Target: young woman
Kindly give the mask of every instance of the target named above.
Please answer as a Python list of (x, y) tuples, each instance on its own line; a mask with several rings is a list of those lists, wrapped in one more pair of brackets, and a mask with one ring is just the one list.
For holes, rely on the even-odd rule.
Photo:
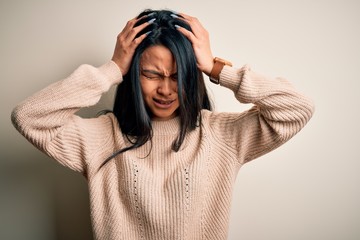
[[(175, 14), (170, 11), (157, 11), (147, 10), (128, 22), (118, 37), (112, 60), (97, 68), (89, 65), (83, 65), (67, 78), (51, 85), (32, 96), (15, 108), (11, 116), (14, 125), (31, 143), (63, 165), (81, 173), (87, 178), (89, 187), (93, 230), (96, 239), (227, 239), (232, 191), (236, 176), (242, 165), (276, 148), (291, 138), (306, 124), (313, 114), (313, 106), (310, 100), (293, 89), (289, 82), (281, 78), (269, 79), (254, 72), (246, 66), (239, 69), (231, 67), (229, 63), (212, 55), (207, 32), (196, 18), (183, 14)], [(239, 113), (212, 113), (202, 73), (209, 75), (212, 82), (232, 90), (239, 102), (255, 104), (250, 110)], [(84, 119), (74, 114), (80, 109), (96, 104), (102, 95), (114, 84), (118, 85), (113, 111), (105, 113), (95, 118)]]

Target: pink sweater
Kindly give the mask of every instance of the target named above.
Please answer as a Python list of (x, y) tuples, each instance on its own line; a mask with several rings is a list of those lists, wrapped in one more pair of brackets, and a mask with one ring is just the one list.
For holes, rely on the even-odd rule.
[(149, 142), (137, 149), (120, 154), (103, 167), (99, 168), (103, 161), (118, 150), (129, 144), (119, 128), (117, 120), (111, 113), (90, 119), (84, 119), (74, 114), (80, 109), (96, 104), (104, 92), (108, 91), (112, 85), (121, 83), (122, 79), (121, 73), (116, 64), (111, 61), (98, 68), (87, 65), (82, 65), (66, 79), (52, 84), (29, 98), (14, 109), (12, 115), (13, 124), (31, 143), (63, 165), (84, 174), (88, 180), (93, 230), (96, 239), (154, 239), (158, 240), (187, 239), (227, 239), (233, 185), (239, 169), (243, 164), (272, 150), (284, 143), (301, 130), (311, 117), (314, 109), (312, 103), (309, 99), (295, 91), (287, 81), (281, 78), (270, 79), (257, 74), (246, 67), (239, 69), (225, 67), (220, 76), (221, 85), (232, 90), (239, 101), (243, 103), (254, 103), (253, 109), (240, 113), (218, 113), (202, 110), (203, 124), (188, 134), (180, 150), (176, 152), (171, 150), (171, 145), (179, 130), (179, 119), (175, 118), (168, 121), (153, 121), (152, 152), (147, 156), (150, 146)]

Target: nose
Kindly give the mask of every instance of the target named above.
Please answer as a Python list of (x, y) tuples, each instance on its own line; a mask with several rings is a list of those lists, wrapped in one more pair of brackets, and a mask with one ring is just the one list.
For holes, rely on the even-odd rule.
[(164, 96), (169, 96), (176, 92), (177, 84), (177, 83), (173, 81), (170, 77), (164, 77), (159, 83), (157, 91), (158, 91), (158, 93)]

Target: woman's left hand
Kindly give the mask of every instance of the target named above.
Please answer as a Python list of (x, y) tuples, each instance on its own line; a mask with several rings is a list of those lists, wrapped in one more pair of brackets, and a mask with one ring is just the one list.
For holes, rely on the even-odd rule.
[(209, 34), (206, 29), (205, 29), (197, 18), (181, 13), (176, 15), (178, 15), (184, 18), (185, 22), (189, 24), (192, 30), (192, 32), (184, 28), (180, 27), (177, 28), (180, 32), (188, 38), (192, 44), (196, 56), (198, 68), (207, 75), (209, 76), (214, 64), (210, 45)]

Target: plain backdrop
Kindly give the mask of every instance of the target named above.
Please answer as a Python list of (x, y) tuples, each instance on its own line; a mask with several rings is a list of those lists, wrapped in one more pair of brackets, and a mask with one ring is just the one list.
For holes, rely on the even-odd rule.
[[(0, 0), (0, 53), (1, 103), (0, 218), (0, 239), (13, 240), (92, 239), (89, 211), (89, 204), (86, 181), (82, 176), (61, 166), (37, 150), (15, 131), (10, 121), (11, 111), (15, 105), (37, 91), (51, 83), (66, 77), (81, 64), (86, 63), (98, 66), (111, 59), (117, 35), (128, 21), (146, 8), (161, 9), (167, 8), (186, 13), (197, 17), (210, 33), (213, 54), (232, 61), (238, 67), (248, 63), (254, 71), (270, 76), (281, 76), (290, 80), (297, 88), (315, 101), (316, 109), (314, 117), (302, 131), (282, 147), (246, 165), (240, 170), (234, 191), (230, 224), (229, 239), (258, 240), (360, 240), (360, 179), (359, 128), (360, 52), (360, 1), (342, 0), (321, 1), (263, 0), (182, 1), (156, 0), (118, 1), (70, 0), (55, 1), (27, 0)], [(218, 111), (241, 111), (249, 107), (238, 103), (231, 92), (218, 86), (207, 84)], [(82, 113), (88, 117), (105, 108), (112, 108), (113, 88), (97, 106)]]

